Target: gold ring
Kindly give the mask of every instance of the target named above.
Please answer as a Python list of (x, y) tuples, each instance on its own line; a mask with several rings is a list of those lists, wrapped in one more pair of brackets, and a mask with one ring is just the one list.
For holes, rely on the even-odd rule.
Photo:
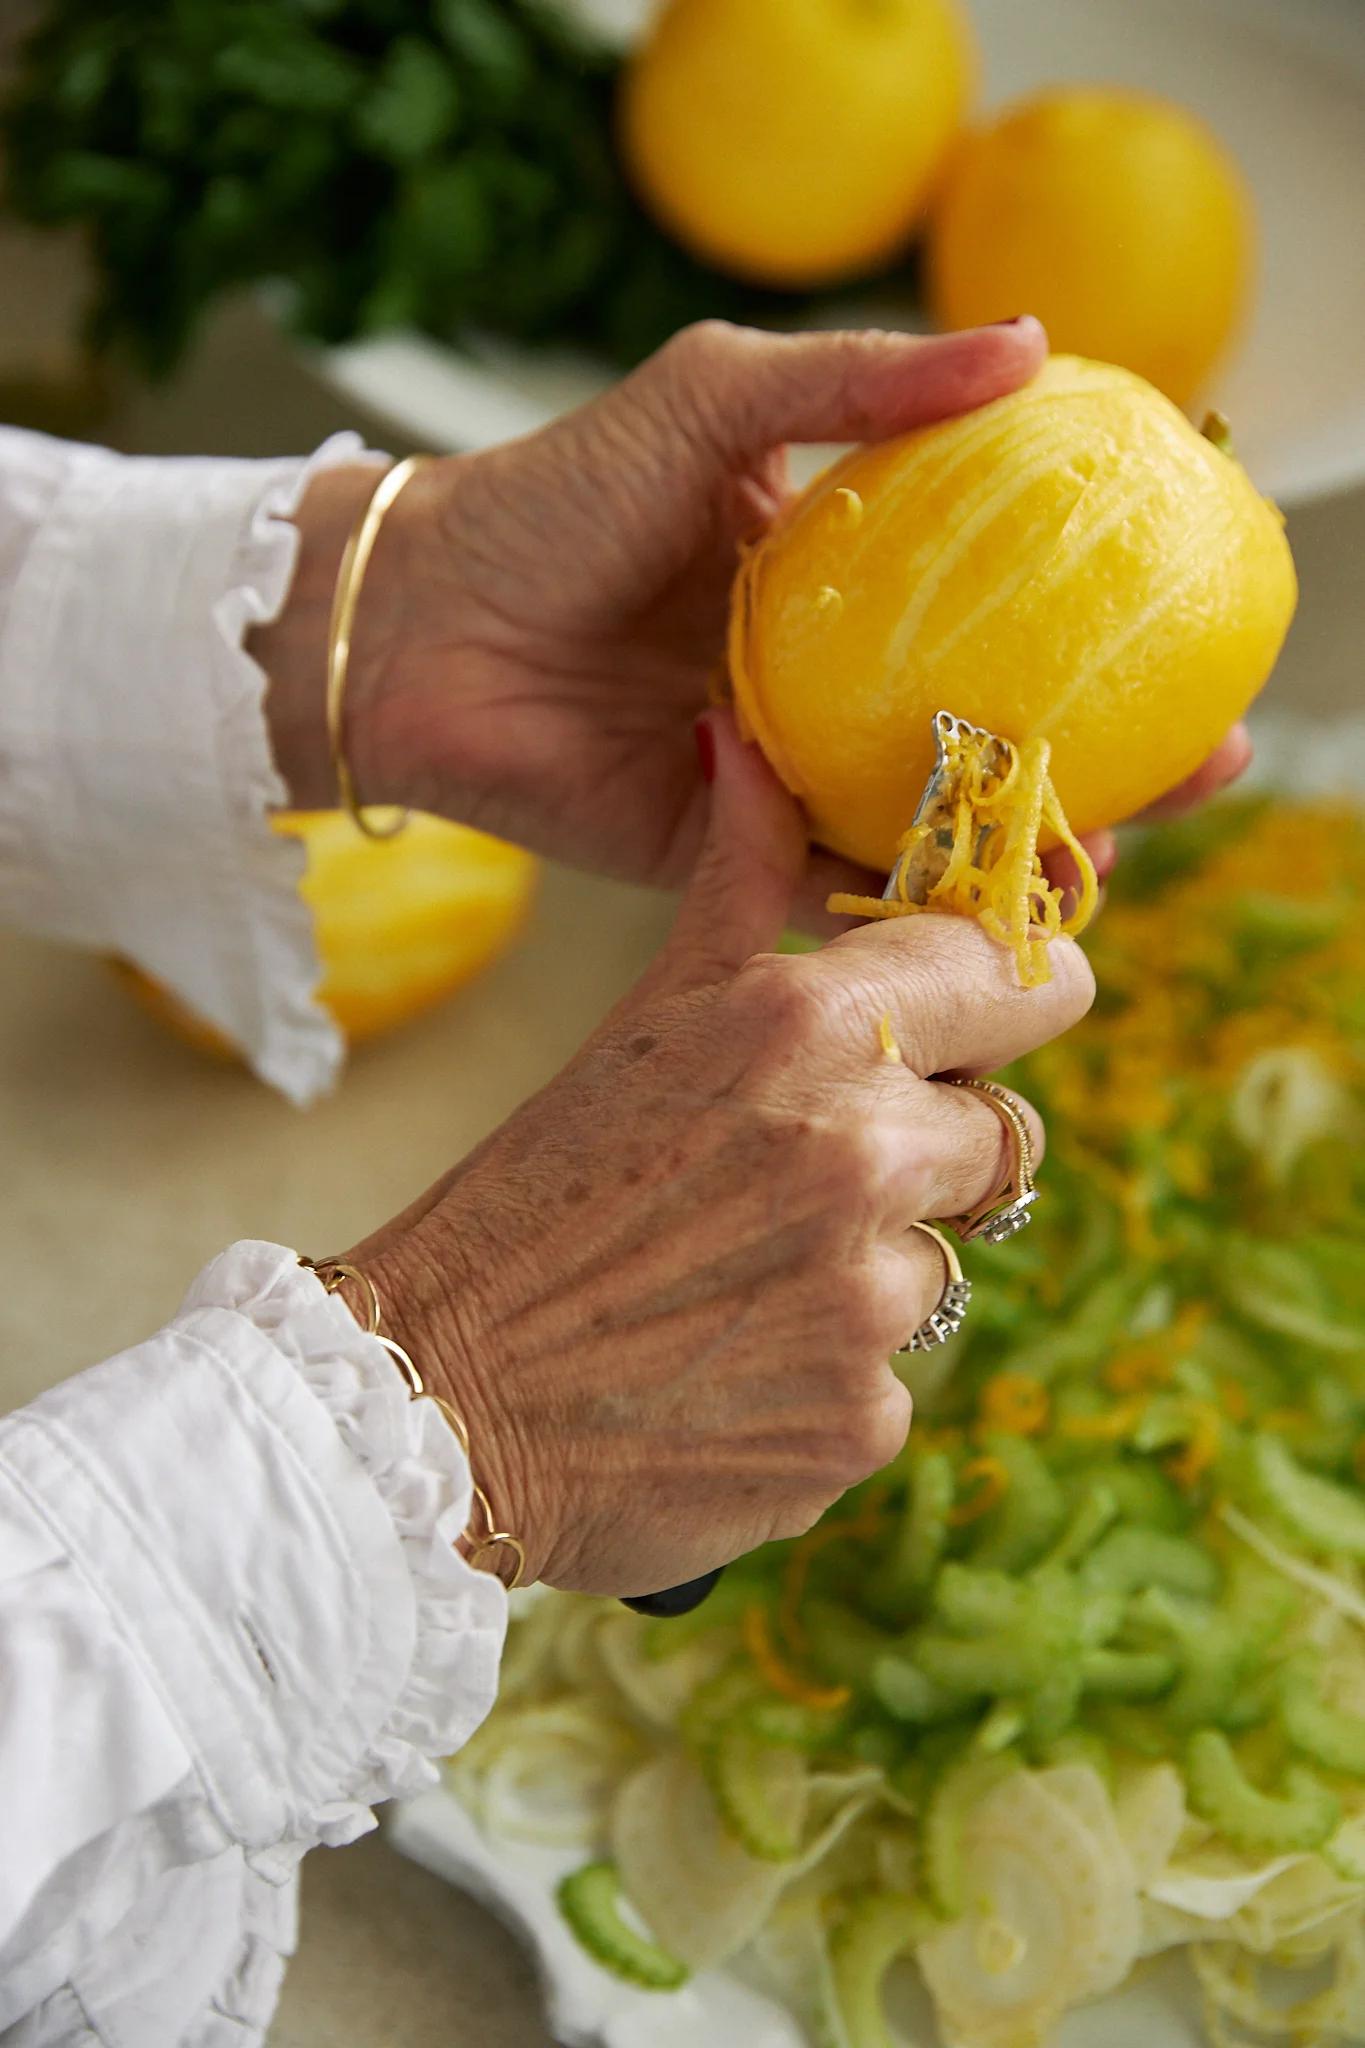
[(956, 1249), (938, 1228), (926, 1222), (916, 1222), (909, 1227), (930, 1238), (942, 1254), (946, 1269), (945, 1287), (937, 1305), (902, 1348), (913, 1353), (928, 1351), (947, 1343), (962, 1327), (972, 1295), (972, 1283), (965, 1276)]
[(945, 1221), (963, 1243), (979, 1239), (991, 1244), (1004, 1243), (1032, 1222), (1031, 1210), (1039, 1197), (1034, 1175), (1033, 1139), (1020, 1104), (1010, 1091), (994, 1081), (975, 1079), (957, 1079), (945, 1085), (971, 1090), (982, 1098), (997, 1114), (1012, 1139), (1012, 1160), (1005, 1184), (970, 1211)]

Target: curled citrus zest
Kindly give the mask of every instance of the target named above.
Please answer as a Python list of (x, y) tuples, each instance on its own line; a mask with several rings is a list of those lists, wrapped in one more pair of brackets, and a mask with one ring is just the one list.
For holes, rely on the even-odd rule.
[(782, 1633), (793, 1649), (802, 1650), (807, 1646), (799, 1612), (812, 1560), (824, 1548), (843, 1541), (871, 1541), (880, 1533), (883, 1520), (880, 1502), (868, 1499), (854, 1517), (821, 1524), (799, 1539), (794, 1545), (787, 1565), (777, 1609), (777, 1617)]
[(1172, 1361), (1150, 1345), (1142, 1345), (1118, 1352), (1105, 1368), (1103, 1375), (1106, 1384), (1113, 1392), (1133, 1394), (1170, 1382), (1173, 1369)]
[(823, 1686), (797, 1673), (783, 1662), (772, 1641), (765, 1610), (757, 1604), (746, 1609), (743, 1620), (743, 1635), (746, 1649), (766, 1684), (784, 1699), (810, 1708), (833, 1711), (847, 1704), (852, 1696), (848, 1686)]
[(1117, 1440), (1131, 1434), (1141, 1420), (1145, 1407), (1140, 1401), (1129, 1401), (1097, 1413), (1066, 1416), (1058, 1424), (1059, 1433), (1066, 1437), (1084, 1441), (1100, 1441)]
[(959, 1501), (950, 1511), (947, 1519), (951, 1527), (965, 1527), (981, 1518), (1004, 1497), (1010, 1483), (1008, 1471), (1000, 1458), (990, 1455), (984, 1455), (965, 1462), (958, 1475), (959, 1486), (975, 1487), (968, 1497)]
[(1050, 1400), (1046, 1389), (1040, 1381), (1028, 1374), (1003, 1372), (992, 1377), (983, 1388), (980, 1401), (979, 1420), (984, 1430), (1026, 1436), (1038, 1435), (1046, 1428), (1050, 1414)]
[(1192, 1489), (1214, 1463), (1221, 1445), (1222, 1419), (1214, 1406), (1206, 1402), (1191, 1403), (1192, 1426), (1190, 1434), (1182, 1448), (1164, 1463), (1166, 1472), (1181, 1488)]
[(1246, 1420), (1250, 1411), (1250, 1401), (1245, 1387), (1238, 1381), (1225, 1377), (1218, 1382), (1218, 1396), (1224, 1413), (1235, 1424)]
[(890, 1062), (903, 1064), (903, 1054), (896, 1038), (890, 1013), (884, 1011), (879, 1021), (878, 1034), (883, 1056)]
[(916, 1422), (911, 1440), (912, 1453), (924, 1453), (943, 1450), (953, 1452), (961, 1449), (964, 1441), (964, 1430), (957, 1424), (934, 1425), (926, 1422)]
[[(912, 825), (899, 843), (895, 871), (897, 889), (890, 901), (839, 893), (828, 899), (830, 913), (879, 920), (930, 910), (970, 917), (1014, 955), (1022, 984), (1035, 987), (1050, 978), (1046, 950), (1053, 937), (1083, 931), (1098, 904), (1098, 885), (1092, 861), (1068, 824), (1049, 775), (1049, 742), (1037, 738), (1019, 746), (987, 737), (979, 741), (961, 728), (945, 746), (943, 779), (953, 811)], [(1038, 841), (1048, 833), (1073, 857), (1078, 878), (1071, 907), (1043, 871)], [(929, 843), (949, 841), (946, 862), (920, 902), (909, 895), (909, 879)]]

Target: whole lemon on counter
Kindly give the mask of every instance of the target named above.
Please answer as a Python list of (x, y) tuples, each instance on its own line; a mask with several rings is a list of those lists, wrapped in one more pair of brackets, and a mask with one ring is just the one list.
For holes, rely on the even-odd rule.
[(975, 412), (846, 456), (787, 507), (741, 568), (731, 608), (730, 669), (738, 712), (829, 848), (886, 872), (933, 764), (932, 715), (943, 708), (1014, 742), (1047, 737), (1057, 793), (1076, 830), (1086, 832), (1127, 817), (1193, 772), (1246, 708), (1270, 673), (1294, 611), (1297, 581), (1281, 518), (1228, 451), (1201, 435), (1166, 398), (1124, 369), (1056, 356), (1028, 386)]
[(1109, 89), (1066, 87), (1024, 102), (961, 141), (944, 176), (930, 228), (927, 277), (931, 309), (940, 325), (959, 329), (1029, 311), (1045, 322), (1055, 348), (1113, 361), (1145, 377), (1180, 404), (1189, 401), (1223, 353), (1246, 307), (1254, 264), (1255, 231), (1250, 197), (1237, 167), (1214, 135), (1186, 110), (1152, 97)]
[(964, 116), (976, 67), (971, 33), (957, 0), (672, 0), (626, 68), (619, 107), (622, 156), (643, 200), (667, 230), (702, 260), (752, 282), (783, 288), (808, 288), (862, 272), (894, 256), (917, 224), (945, 150)]
[[(429, 1008), (489, 966), (509, 945), (528, 915), (539, 867), (533, 855), (471, 828), (415, 812), (400, 835), (381, 841), (364, 837), (344, 812), (283, 813), (273, 821), (277, 831), (303, 840), (308, 862), (299, 891), (313, 911), (322, 978), (317, 995), (352, 1043), (378, 1036)], [(204, 1050), (236, 1056), (222, 1035), (165, 989), (125, 963), (115, 963), (119, 976), (150, 1012)]]

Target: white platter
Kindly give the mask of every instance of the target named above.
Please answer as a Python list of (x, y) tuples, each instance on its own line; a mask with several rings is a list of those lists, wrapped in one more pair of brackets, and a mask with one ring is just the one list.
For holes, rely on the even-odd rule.
[[(704, 1972), (677, 1993), (642, 1992), (608, 1975), (578, 1946), (559, 1913), (554, 1894), (559, 1878), (584, 1860), (583, 1855), (521, 1847), (490, 1848), (452, 1794), (440, 1788), (398, 1810), (387, 1823), (388, 1839), (399, 1851), (479, 1899), (526, 1942), (542, 1987), (549, 2030), (562, 2048), (752, 2048), (814, 2048), (810, 2036), (780, 2004), (727, 1969)], [(1068, 2017), (1049, 2048), (1205, 2048), (1191, 1974), (1181, 1959), (1167, 1959), (1125, 1990)], [(926, 2000), (908, 1971), (891, 1985), (888, 2006), (893, 2031), (905, 2048), (940, 2048)]]
[[(1261, 486), (1288, 507), (1365, 479), (1365, 0), (970, 0), (985, 52), (984, 104), (989, 107), (1058, 79), (1101, 80), (1162, 92), (1195, 108), (1226, 138), (1254, 188), (1262, 226), (1262, 269), (1255, 320), (1235, 357), (1207, 394), (1234, 419), (1239, 449)], [(475, 449), (531, 430), (603, 390), (613, 373), (603, 361), (562, 352), (529, 352), (492, 339), (471, 355), (417, 336), (396, 334), (318, 354), (318, 369), (336, 389), (422, 446)], [(652, 0), (560, 0), (565, 7), (628, 30), (649, 11)], [(855, 313), (873, 324), (896, 324), (899, 317), (870, 297)]]

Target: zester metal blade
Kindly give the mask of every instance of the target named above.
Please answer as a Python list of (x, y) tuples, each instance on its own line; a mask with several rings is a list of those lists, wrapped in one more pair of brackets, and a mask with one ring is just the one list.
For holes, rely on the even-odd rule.
[(898, 857), (883, 893), (883, 900), (906, 900), (923, 905), (946, 868), (952, 850), (962, 741), (974, 741), (991, 750), (980, 757), (988, 771), (1004, 773), (1011, 753), (1007, 743), (985, 729), (941, 709), (933, 719), (936, 759), (913, 816), (912, 827), (929, 823), (935, 827), (914, 849)]

